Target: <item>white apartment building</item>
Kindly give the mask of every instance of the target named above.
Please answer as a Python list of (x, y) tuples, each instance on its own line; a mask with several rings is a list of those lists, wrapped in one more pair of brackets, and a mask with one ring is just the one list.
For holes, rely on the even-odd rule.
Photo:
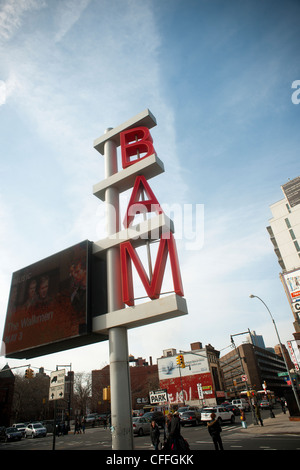
[(289, 271), (300, 268), (300, 177), (297, 177), (281, 187), (285, 198), (271, 205), (270, 207), (273, 217), (269, 221), (269, 225), (267, 229), (269, 233), (271, 241), (274, 246), (274, 250), (277, 256), (279, 264), (283, 273)]

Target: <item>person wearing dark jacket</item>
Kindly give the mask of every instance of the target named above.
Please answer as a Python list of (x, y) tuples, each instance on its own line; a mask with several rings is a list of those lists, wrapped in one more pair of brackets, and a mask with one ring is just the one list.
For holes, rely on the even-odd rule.
[(218, 420), (216, 417), (215, 413), (211, 413), (211, 421), (207, 423), (208, 431), (212, 438), (215, 448), (215, 450), (224, 450), (220, 433), (222, 432), (222, 429), (220, 424)]
[(152, 443), (154, 447), (154, 450), (157, 451), (159, 447), (160, 437), (160, 433), (159, 428), (157, 424), (154, 420), (151, 421), (150, 430), (150, 435)]
[(180, 437), (181, 437), (180, 430), (180, 420), (179, 415), (176, 411), (175, 413), (172, 417), (171, 421), (169, 434), (171, 447), (171, 450), (176, 451), (178, 450), (178, 446)]

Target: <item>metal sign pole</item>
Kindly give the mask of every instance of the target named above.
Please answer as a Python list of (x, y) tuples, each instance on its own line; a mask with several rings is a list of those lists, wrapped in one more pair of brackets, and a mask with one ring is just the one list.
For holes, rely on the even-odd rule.
[[(133, 450), (133, 438), (132, 423), (130, 377), (128, 357), (128, 346), (127, 329), (123, 327), (114, 327), (109, 330), (110, 381), (111, 399), (112, 450)], [(119, 247), (113, 247), (107, 250), (107, 272), (108, 294), (108, 312), (112, 312), (124, 308), (124, 304), (122, 300), (120, 258)], [(119, 201), (119, 191), (115, 188), (111, 187), (106, 189), (105, 197), (107, 230), (108, 236), (113, 235), (120, 230)], [(117, 165), (117, 147), (113, 140), (107, 140), (104, 146), (105, 173), (106, 178), (118, 172)]]

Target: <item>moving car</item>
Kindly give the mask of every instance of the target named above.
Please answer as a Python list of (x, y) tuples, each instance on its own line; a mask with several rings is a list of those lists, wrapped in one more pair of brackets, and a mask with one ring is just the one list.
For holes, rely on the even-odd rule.
[(237, 407), (234, 405), (225, 405), (224, 408), (230, 411), (232, 411), (235, 416), (240, 416), (241, 414), (241, 410)]
[(260, 403), (260, 408), (265, 409), (269, 409), (270, 407), (269, 401), (267, 400), (262, 400)]
[(133, 426), (133, 433), (138, 435), (141, 436), (145, 434), (150, 434), (150, 421), (143, 417), (134, 417), (132, 418)]
[(180, 418), (180, 424), (183, 426), (187, 424), (187, 425), (191, 425), (194, 426), (201, 423), (201, 416), (200, 414), (195, 412), (196, 411), (189, 410), (191, 411), (186, 411), (181, 413)]
[(229, 421), (232, 423), (236, 422), (235, 421), (235, 417), (232, 411), (228, 410), (224, 407), (220, 406), (213, 406), (211, 407), (203, 408), (201, 414), (201, 421), (206, 421), (206, 422), (211, 420), (211, 414), (214, 413), (216, 414), (216, 417), (219, 421), (221, 423), (224, 421)]
[(240, 409), (244, 410), (245, 411), (250, 411), (250, 405), (247, 400), (246, 400), (242, 398), (240, 399), (236, 399), (232, 400), (232, 405), (236, 406)]
[(40, 423), (31, 423), (27, 425), (25, 429), (25, 438), (30, 437), (34, 438), (35, 437), (46, 437), (47, 431), (47, 429)]

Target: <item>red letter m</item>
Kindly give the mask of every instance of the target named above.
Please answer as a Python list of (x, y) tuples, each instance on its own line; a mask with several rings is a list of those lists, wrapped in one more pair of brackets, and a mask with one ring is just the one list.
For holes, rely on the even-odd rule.
[(158, 251), (152, 278), (151, 283), (138, 255), (132, 246), (130, 241), (123, 242), (120, 246), (122, 283), (123, 302), (130, 306), (134, 305), (134, 294), (132, 272), (132, 266), (131, 261), (133, 262), (139, 276), (150, 299), (155, 299), (159, 298), (168, 254), (169, 251), (171, 268), (173, 279), (174, 290), (176, 294), (183, 296), (183, 289), (175, 241), (172, 233), (168, 233), (167, 238), (160, 239)]

